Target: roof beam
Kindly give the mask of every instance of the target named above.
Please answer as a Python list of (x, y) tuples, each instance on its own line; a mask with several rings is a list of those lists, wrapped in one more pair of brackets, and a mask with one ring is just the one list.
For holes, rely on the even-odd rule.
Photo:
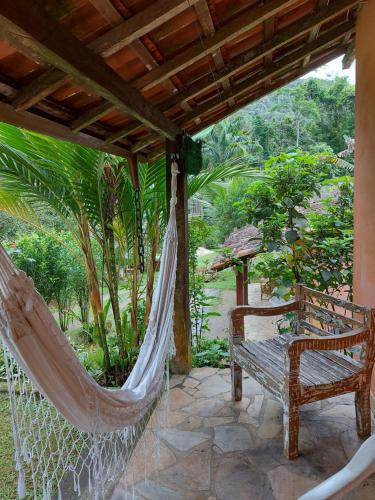
[(85, 113), (84, 113), (71, 123), (71, 128), (72, 132), (77, 132), (83, 129), (91, 124), (95, 122), (107, 114), (115, 108), (113, 104), (106, 101), (102, 101), (90, 109)]
[[(113, 28), (106, 33), (89, 44), (89, 48), (105, 57), (115, 52), (124, 46), (131, 43), (140, 58), (149, 69), (155, 69), (158, 65), (151, 55), (138, 38), (189, 7), (189, 2), (193, 3), (199, 0), (159, 0), (139, 13), (124, 21), (121, 15), (109, 0), (90, 0), (92, 4)], [(27, 109), (55, 91), (70, 80), (61, 70), (55, 68), (37, 78), (20, 90), (14, 100), (14, 104), (17, 110)]]
[[(158, 0), (153, 2), (147, 7), (124, 22), (121, 17), (122, 22), (109, 31), (92, 42), (89, 46), (96, 52), (100, 53), (103, 57), (107, 57), (118, 51), (125, 46), (140, 38), (185, 10), (191, 5), (193, 5), (199, 0)], [(103, 0), (90, 0), (93, 5), (99, 10), (99, 5)]]
[(106, 144), (105, 141), (84, 133), (75, 134), (66, 126), (52, 121), (28, 111), (15, 111), (12, 105), (0, 102), (0, 121), (25, 129), (33, 131), (42, 134), (54, 137), (58, 139), (82, 145), (82, 146), (94, 148), (109, 153), (127, 158), (130, 152), (127, 148)]
[(316, 26), (332, 19), (339, 14), (344, 12), (357, 3), (357, 0), (337, 0), (332, 4), (293, 26), (285, 28), (273, 36), (273, 38), (260, 44), (250, 51), (235, 58), (231, 61), (227, 63), (223, 69), (208, 75), (178, 94), (170, 98), (159, 106), (160, 110), (165, 111), (172, 108), (185, 100), (191, 99), (208, 89), (215, 86), (224, 79), (229, 77), (251, 65), (263, 58), (267, 55), (287, 44), (304, 34), (310, 31)]
[(30, 57), (38, 56), (47, 63), (57, 67), (61, 70), (101, 97), (113, 103), (117, 109), (131, 115), (149, 127), (168, 138), (172, 139), (182, 132), (159, 111), (147, 102), (139, 92), (126, 82), (99, 57), (87, 48), (64, 27), (48, 15), (42, 8), (38, 9), (27, 0), (1, 0), (0, 5), (0, 32), (2, 37), (18, 50)]
[(12, 101), (12, 105), (17, 111), (24, 110), (32, 106), (55, 91), (69, 81), (70, 77), (58, 70), (51, 69), (37, 78), (20, 90)]
[[(311, 31), (308, 38), (308, 43), (309, 43), (313, 41), (318, 37), (321, 25), (316, 25)], [(318, 10), (322, 8), (326, 5), (327, 5), (327, 0), (317, 0), (317, 3), (316, 10)], [(306, 66), (308, 64), (310, 60), (310, 56), (306, 56), (302, 63), (302, 66)]]
[(283, 72), (287, 69), (303, 59), (308, 55), (312, 55), (316, 52), (331, 45), (341, 39), (346, 35), (354, 30), (354, 23), (349, 21), (331, 30), (323, 35), (318, 39), (283, 57), (278, 61), (267, 66), (262, 70), (257, 72), (245, 80), (217, 96), (208, 100), (202, 104), (197, 106), (190, 112), (177, 119), (175, 122), (182, 126), (204, 113), (210, 111), (224, 102), (231, 98), (236, 97), (248, 91), (252, 88)]
[(229, 22), (224, 26), (216, 31), (215, 35), (195, 42), (180, 53), (149, 73), (140, 77), (133, 82), (137, 88), (145, 89), (149, 89), (178, 72), (218, 49), (223, 45), (239, 36), (269, 18), (288, 7), (295, 4), (295, 0), (272, 0), (255, 7)]
[(343, 70), (345, 70), (349, 69), (354, 61), (355, 57), (355, 40), (353, 40), (348, 47), (348, 48), (345, 54), (342, 62), (342, 66)]

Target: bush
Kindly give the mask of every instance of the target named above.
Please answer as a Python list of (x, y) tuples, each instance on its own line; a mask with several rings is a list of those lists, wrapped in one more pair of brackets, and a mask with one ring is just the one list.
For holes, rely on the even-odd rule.
[(56, 304), (58, 311), (61, 330), (66, 331), (73, 316), (72, 309), (74, 301), (78, 302), (81, 312), (80, 319), (86, 323), (88, 319), (88, 297), (85, 272), (79, 248), (69, 233), (41, 233), (20, 236), (13, 245), (8, 248), (8, 252), (18, 268), (22, 270), (33, 279), (35, 287), (48, 304)]
[(193, 358), (192, 362), (193, 366), (197, 368), (207, 366), (222, 368), (228, 364), (229, 360), (229, 344), (228, 339), (209, 339), (205, 337), (201, 337), (199, 344), (193, 343), (192, 350)]

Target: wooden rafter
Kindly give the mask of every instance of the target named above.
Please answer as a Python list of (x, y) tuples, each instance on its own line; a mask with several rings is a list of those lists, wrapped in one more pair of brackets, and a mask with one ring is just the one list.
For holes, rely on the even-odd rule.
[[(163, 23), (188, 7), (188, 0), (158, 0), (141, 12), (124, 21), (121, 15), (109, 0), (92, 0), (91, 2), (113, 28), (102, 36), (87, 45), (90, 49), (104, 57), (118, 50), (122, 47), (131, 44), (134, 49), (149, 70), (156, 68), (158, 64), (138, 38)], [(26, 86), (20, 91), (14, 100), (15, 107), (20, 110), (27, 109), (55, 91), (69, 80), (68, 76), (58, 69), (54, 68), (44, 75), (42, 75)], [(198, 0), (189, 0), (193, 3)], [(175, 91), (172, 87), (171, 92)]]
[(349, 69), (354, 61), (355, 57), (355, 40), (353, 40), (350, 44), (345, 54), (342, 62), (342, 66), (344, 70)]
[(22, 52), (32, 58), (36, 55), (47, 63), (55, 66), (103, 98), (113, 103), (117, 109), (133, 116), (147, 126), (167, 137), (172, 138), (182, 132), (160, 112), (146, 101), (139, 92), (126, 82), (101, 59), (81, 43), (66, 29), (52, 18), (42, 9), (37, 9), (26, 0), (3, 0), (0, 4), (0, 29), (2, 38)]
[(323, 23), (329, 21), (342, 12), (355, 5), (356, 0), (336, 0), (335, 4), (330, 5), (304, 20), (296, 25), (282, 29), (269, 40), (260, 44), (246, 53), (236, 57), (226, 64), (224, 68), (219, 71), (215, 71), (213, 75), (209, 74), (190, 86), (185, 90), (167, 100), (158, 108), (165, 111), (174, 107), (184, 100), (195, 98), (198, 95), (216, 85), (224, 79), (234, 75), (238, 72), (255, 63), (263, 58), (267, 55), (290, 43), (302, 35), (311, 31), (314, 27)]
[[(313, 41), (318, 37), (321, 25), (316, 25), (311, 31), (308, 38), (308, 43), (312, 42)], [(317, 4), (316, 9), (317, 11), (327, 5), (327, 0), (317, 0)], [(302, 63), (302, 66), (306, 66), (309, 62), (310, 60), (310, 56), (306, 56)]]
[(216, 31), (215, 35), (204, 39), (202, 42), (199, 40), (159, 67), (134, 81), (134, 85), (138, 88), (145, 89), (151, 88), (169, 77), (191, 65), (205, 56), (211, 54), (226, 43), (236, 38), (247, 31), (291, 5), (296, 1), (294, 0), (271, 0), (265, 4), (262, 4), (254, 8), (229, 22), (224, 26)]
[(59, 139), (79, 144), (83, 146), (95, 148), (103, 151), (109, 153), (124, 157), (128, 157), (130, 150), (124, 147), (106, 144), (104, 140), (82, 133), (77, 134), (72, 132), (69, 127), (52, 121), (28, 111), (15, 111), (11, 105), (0, 102), (0, 121), (22, 128), (43, 134), (55, 137)]
[(71, 129), (73, 132), (77, 132), (83, 129), (101, 118), (107, 114), (115, 108), (113, 104), (106, 101), (103, 101), (98, 104), (84, 113), (71, 123)]
[[(150, 3), (150, 5), (137, 14), (124, 21), (121, 16), (120, 22), (117, 26), (113, 24), (114, 28), (98, 38), (88, 46), (105, 57), (109, 56), (118, 51), (122, 48), (145, 35), (162, 24), (166, 22), (199, 0), (158, 0)], [(102, 4), (104, 0), (90, 0), (93, 5), (98, 4)]]
[(324, 48), (329, 46), (341, 39), (346, 35), (352, 33), (355, 24), (351, 21), (348, 21), (324, 34), (316, 40), (299, 49), (294, 51), (290, 54), (283, 57), (278, 61), (264, 67), (264, 69), (256, 72), (254, 76), (250, 75), (240, 83), (201, 104), (196, 106), (190, 113), (184, 115), (176, 121), (180, 126), (184, 125), (198, 116), (213, 109), (229, 99), (240, 95), (244, 93), (273, 77), (276, 76), (303, 59), (308, 55), (310, 56)]

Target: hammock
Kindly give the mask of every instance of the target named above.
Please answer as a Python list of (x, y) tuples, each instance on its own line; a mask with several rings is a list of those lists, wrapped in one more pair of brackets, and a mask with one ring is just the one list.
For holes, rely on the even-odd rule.
[[(149, 323), (137, 361), (129, 377), (121, 389), (113, 390), (101, 387), (88, 373), (81, 364), (65, 335), (59, 328), (47, 305), (34, 288), (32, 280), (16, 268), (3, 248), (0, 245), (0, 327), (4, 342), (15, 361), (44, 397), (48, 399), (60, 414), (76, 428), (80, 431), (96, 436), (121, 430), (142, 420), (152, 407), (162, 388), (166, 360), (172, 344), (174, 292), (177, 260), (177, 236), (175, 215), (177, 164), (172, 163), (172, 193), (169, 218), (163, 245), (158, 282), (154, 293)], [(14, 429), (15, 440), (19, 447), (18, 430)], [(11, 370), (8, 365), (8, 379), (11, 378)], [(22, 448), (17, 454), (22, 454)]]

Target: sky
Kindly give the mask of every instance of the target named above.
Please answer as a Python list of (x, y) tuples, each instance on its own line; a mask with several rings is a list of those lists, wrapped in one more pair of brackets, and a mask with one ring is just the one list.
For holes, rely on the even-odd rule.
[(342, 70), (342, 61), (343, 57), (340, 57), (333, 60), (327, 64), (321, 67), (316, 70), (309, 73), (302, 78), (315, 77), (325, 79), (329, 79), (333, 78), (338, 75), (339, 76), (347, 76), (351, 84), (355, 84), (355, 61), (349, 70)]

